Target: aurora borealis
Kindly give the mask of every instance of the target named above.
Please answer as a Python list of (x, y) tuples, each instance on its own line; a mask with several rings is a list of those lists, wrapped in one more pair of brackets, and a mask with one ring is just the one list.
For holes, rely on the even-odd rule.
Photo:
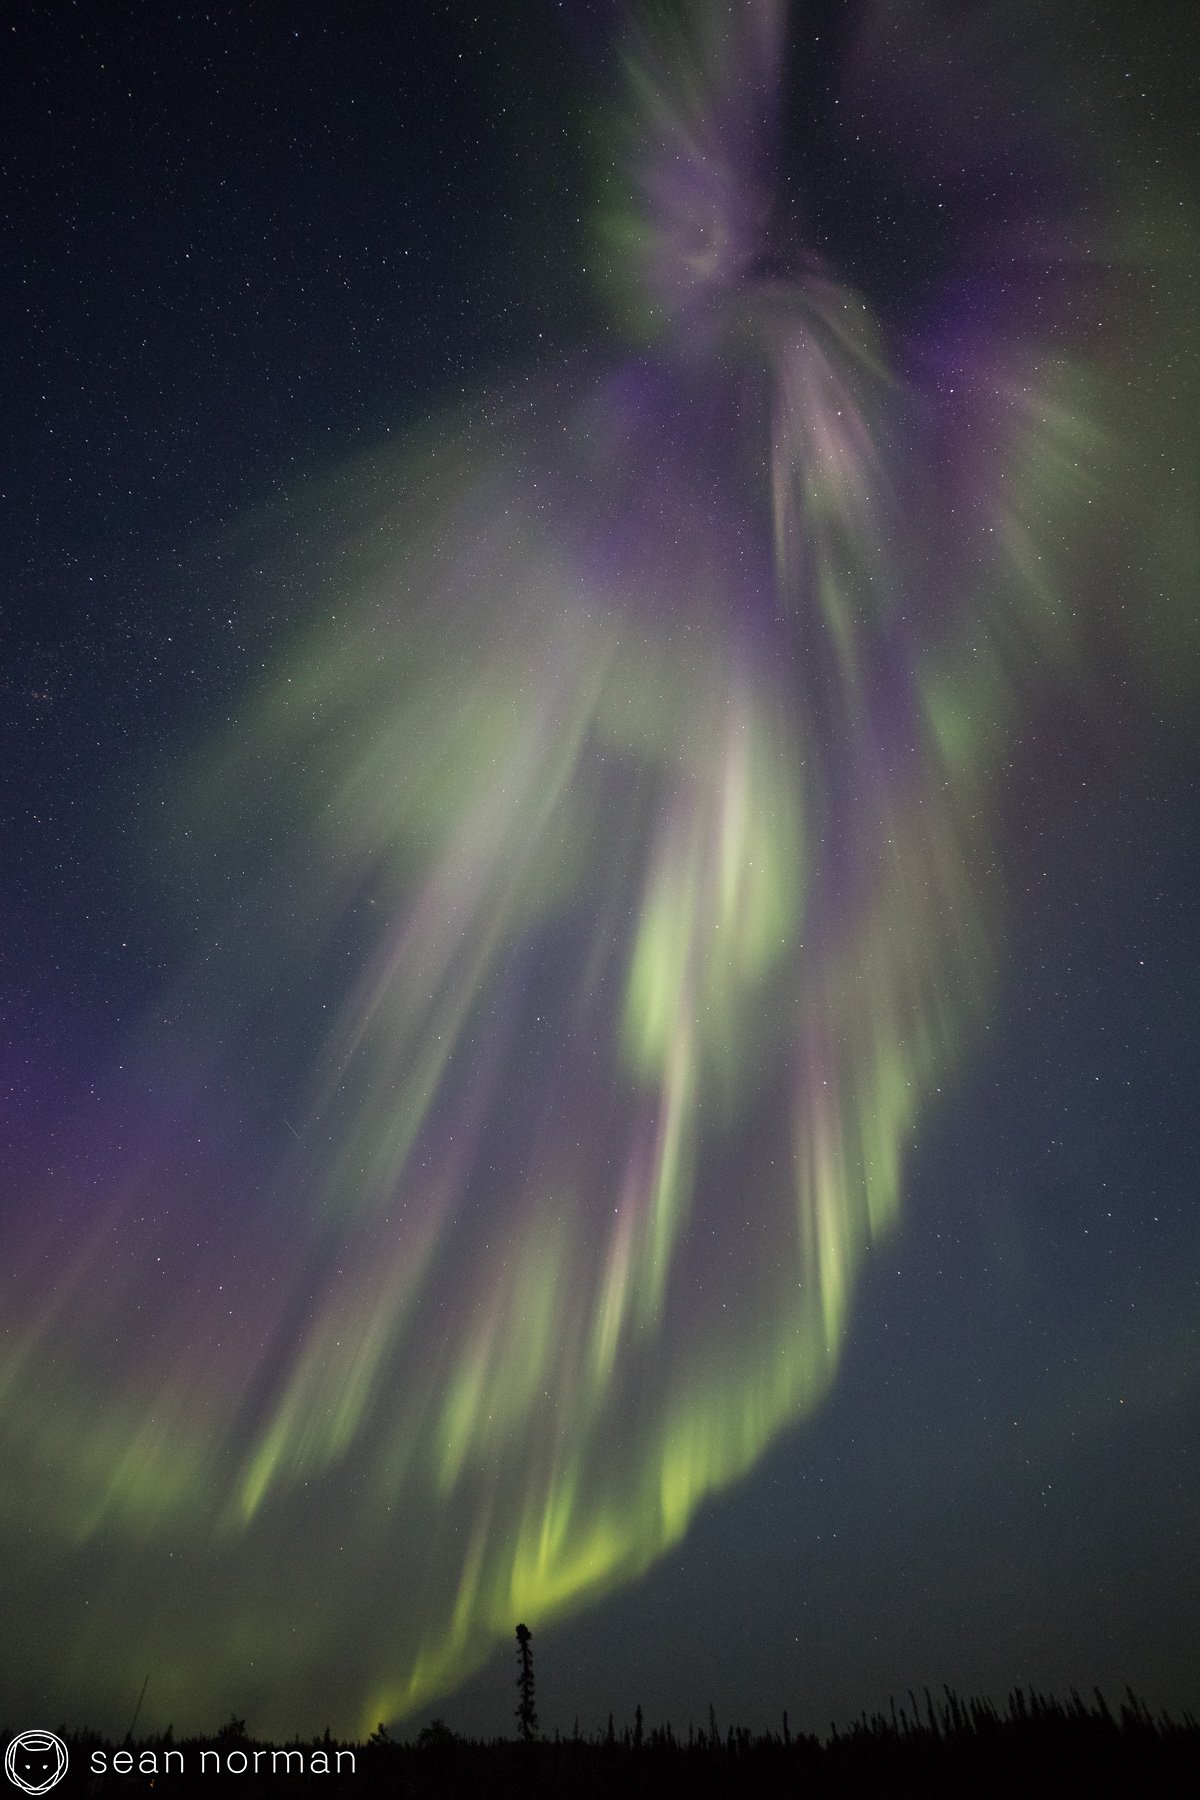
[[(534, 333), (396, 401), (397, 428), (365, 453), (305, 457), (304, 478), (245, 484), (183, 575), (149, 602), (164, 638), (199, 581), (209, 613), (176, 625), (194, 648), (235, 628), (254, 649), (210, 706), (193, 705), (180, 667), (125, 788), (87, 801), (121, 841), (121, 874), (96, 873), (142, 969), (60, 1001), (65, 1060), (48, 1053), (36, 996), (15, 1009), (12, 1067), (46, 1066), (42, 1092), (20, 1077), (19, 1182), (3, 1216), (2, 1533), (22, 1651), (8, 1678), (24, 1702), (108, 1721), (150, 1672), (155, 1718), (181, 1728), (238, 1711), (264, 1732), (326, 1722), (350, 1732), (440, 1708), (523, 1617), (540, 1633), (638, 1587), (710, 1502), (735, 1509), (768, 1455), (835, 1408), (871, 1266), (922, 1227), (910, 1169), (1002, 1032), (1023, 900), (1005, 858), (1024, 804), (1055, 838), (1054, 773), (1032, 753), (1054, 718), (1093, 720), (1119, 695), (1121, 741), (1185, 729), (1195, 693), (1194, 207), (1184, 172), (1121, 106), (1132, 48), (1074, 8), (944, 7), (879, 0), (847, 9), (696, 3), (588, 11), (556, 41), (573, 74), (557, 117), (579, 135), (579, 291), (548, 347)], [(1194, 1209), (1175, 1220), (1157, 1392), (1185, 1417), (1197, 1394)], [(239, 51), (257, 81), (289, 52), (256, 22)], [(91, 941), (79, 892), (50, 910), (55, 929)], [(393, 301), (397, 334), (439, 307), (419, 291)], [(352, 90), (373, 48), (351, 30), (338, 44)], [(338, 333), (328, 297), (299, 360)], [(484, 81), (437, 130), (466, 130)], [(272, 217), (262, 192), (246, 211), (248, 239)], [(529, 28), (498, 14), (518, 62)], [(804, 1543), (804, 1496), (780, 1502)], [(1194, 1070), (1194, 1041), (1160, 1053)], [(40, 902), (12, 886), (17, 922)]]

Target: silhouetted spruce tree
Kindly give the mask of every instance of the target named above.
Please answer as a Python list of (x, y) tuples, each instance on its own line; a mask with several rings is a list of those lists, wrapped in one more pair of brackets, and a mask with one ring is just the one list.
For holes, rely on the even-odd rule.
[(517, 1623), (516, 1634), (519, 1648), (520, 1672), (517, 1681), (520, 1698), (516, 1714), (522, 1739), (528, 1744), (537, 1738), (538, 1724), (535, 1702), (535, 1685), (530, 1645), (532, 1634), (523, 1623)]

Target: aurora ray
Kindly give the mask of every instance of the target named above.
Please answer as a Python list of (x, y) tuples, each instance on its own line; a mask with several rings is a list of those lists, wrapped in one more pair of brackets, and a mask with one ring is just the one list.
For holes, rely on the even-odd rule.
[[(34, 1195), (14, 1224), (15, 1282), (1, 1359), (7, 1529), (32, 1533), (44, 1557), (101, 1538), (113, 1549), (108, 1601), (79, 1626), (62, 1677), (110, 1705), (152, 1660), (159, 1706), (180, 1725), (236, 1705), (280, 1731), (317, 1706), (351, 1729), (407, 1714), (460, 1681), (516, 1618), (552, 1619), (636, 1577), (832, 1387), (865, 1252), (897, 1225), (906, 1151), (986, 1009), (1001, 898), (987, 878), (990, 808), (1015, 721), (1037, 687), (1071, 679), (1080, 651), (1071, 551), (1117, 466), (1113, 381), (1080, 314), (1130, 242), (1084, 238), (1083, 221), (1020, 190), (958, 232), (951, 258), (901, 323), (809, 248), (775, 191), (789, 41), (783, 0), (692, 6), (631, 25), (595, 250), (623, 343), (482, 396), (245, 529), (254, 559), (312, 595), (307, 628), (234, 722), (190, 760), (172, 796), (198, 858), (237, 896), (213, 922), (219, 950), (180, 974), (131, 1050), (138, 1100), (119, 1102), (122, 1177), (91, 1203), (92, 1228), (56, 1274), (50, 1196)], [(898, 146), (931, 208), (946, 145), (924, 139), (896, 100)], [(867, 9), (846, 80), (861, 82), (902, 8)], [(388, 1589), (396, 1607), (366, 1613), (360, 1596)]]

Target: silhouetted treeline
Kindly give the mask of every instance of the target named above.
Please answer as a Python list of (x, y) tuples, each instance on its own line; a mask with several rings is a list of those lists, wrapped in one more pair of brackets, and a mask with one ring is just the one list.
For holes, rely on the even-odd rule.
[(381, 1728), (362, 1744), (322, 1737), (275, 1746), (248, 1737), (244, 1721), (232, 1719), (214, 1737), (175, 1740), (171, 1733), (116, 1745), (91, 1732), (60, 1733), (70, 1748), (71, 1768), (56, 1793), (145, 1790), (159, 1800), (183, 1800), (193, 1792), (211, 1794), (214, 1780), (235, 1781), (241, 1793), (320, 1792), (388, 1796), (390, 1800), (458, 1800), (621, 1795), (621, 1799), (724, 1796), (855, 1797), (924, 1800), (926, 1796), (1041, 1797), (1171, 1796), (1200, 1794), (1200, 1727), (1189, 1713), (1179, 1720), (1150, 1712), (1132, 1693), (1113, 1711), (1099, 1693), (1087, 1704), (1075, 1693), (1065, 1702), (1017, 1689), (1002, 1710), (986, 1699), (961, 1699), (948, 1689), (937, 1700), (927, 1690), (828, 1734), (826, 1738), (790, 1731), (785, 1713), (777, 1733), (720, 1725), (711, 1706), (701, 1724), (645, 1726), (640, 1706), (633, 1725), (615, 1725), (534, 1742), (467, 1740), (436, 1719), (404, 1742)]

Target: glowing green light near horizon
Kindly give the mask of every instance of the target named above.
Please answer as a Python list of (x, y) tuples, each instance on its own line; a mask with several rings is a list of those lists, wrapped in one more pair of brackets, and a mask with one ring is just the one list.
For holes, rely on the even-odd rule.
[[(638, 1575), (831, 1388), (866, 1248), (895, 1224), (907, 1148), (986, 1000), (993, 902), (973, 872), (987, 860), (991, 794), (1036, 657), (1065, 671), (1078, 652), (1060, 545), (1097, 494), (1112, 392), (1053, 346), (999, 342), (960, 377), (967, 444), (981, 465), (969, 526), (948, 518), (891, 444), (897, 417), (934, 440), (930, 398), (890, 369), (867, 303), (821, 270), (763, 278), (738, 234), (762, 159), (732, 160), (722, 94), (775, 90), (784, 9), (750, 2), (737, 16), (703, 8), (670, 55), (647, 41), (632, 81), (634, 176), (606, 238), (628, 247), (618, 304), (668, 352), (564, 373), (427, 429), (410, 450), (299, 502), (294, 513), (326, 547), (328, 606), (203, 761), (186, 817), (236, 901), (211, 964), (181, 976), (163, 1012), (188, 1027), (147, 1026), (148, 1065), (173, 1051), (205, 1097), (170, 1112), (164, 1142), (198, 1144), (210, 1083), (258, 1104), (250, 1134), (272, 1134), (273, 1179), (229, 1194), (223, 1164), (193, 1182), (186, 1153), (148, 1148), (43, 1301), (31, 1277), (0, 1355), (4, 1453), (15, 1470), (3, 1521), (48, 1557), (59, 1544), (111, 1546), (113, 1572), (66, 1654), (72, 1680), (110, 1709), (152, 1662), (158, 1704), (180, 1729), (253, 1704), (264, 1732), (316, 1714), (357, 1730), (413, 1710), (460, 1682), (518, 1617), (549, 1621)], [(960, 557), (951, 582), (929, 568), (920, 503)], [(732, 392), (747, 441), (722, 436)], [(248, 1669), (267, 1664), (272, 1681), (247, 1699)], [(286, 524), (253, 538), (284, 555)], [(49, 1255), (31, 1232), (30, 1271)]]

